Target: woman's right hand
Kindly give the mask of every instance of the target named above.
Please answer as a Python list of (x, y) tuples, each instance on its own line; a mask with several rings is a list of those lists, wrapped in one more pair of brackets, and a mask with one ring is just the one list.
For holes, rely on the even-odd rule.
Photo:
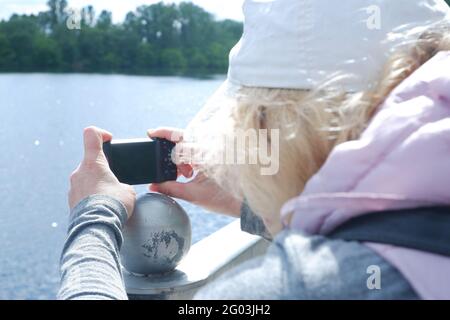
[[(150, 185), (150, 191), (157, 192), (176, 198), (184, 200), (204, 208), (208, 210), (224, 214), (235, 217), (240, 217), (240, 211), (242, 202), (234, 197), (223, 189), (213, 181), (201, 173), (198, 173), (194, 179), (186, 183), (172, 181)], [(150, 138), (161, 138), (169, 140), (175, 143), (181, 142), (183, 137), (183, 131), (179, 129), (167, 128), (161, 128), (154, 130), (148, 130), (148, 134)], [(193, 174), (193, 167), (189, 164), (177, 164), (179, 174), (187, 178), (191, 178)]]

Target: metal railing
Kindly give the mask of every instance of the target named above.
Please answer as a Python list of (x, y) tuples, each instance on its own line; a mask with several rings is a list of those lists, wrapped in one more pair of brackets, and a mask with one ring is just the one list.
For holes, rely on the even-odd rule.
[(176, 269), (176, 270), (167, 274), (150, 276), (139, 276), (133, 275), (124, 270), (124, 280), (128, 295), (130, 299), (141, 300), (159, 299), (163, 300), (186, 299), (192, 299), (197, 291), (218, 277), (226, 271), (245, 261), (265, 253), (269, 243), (265, 240), (259, 237), (251, 235), (241, 231), (239, 220), (232, 223), (193, 245), (185, 258)]

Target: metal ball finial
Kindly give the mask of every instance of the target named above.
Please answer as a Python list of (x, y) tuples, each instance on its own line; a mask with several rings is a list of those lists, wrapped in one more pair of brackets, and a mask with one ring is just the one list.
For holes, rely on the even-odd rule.
[(178, 264), (190, 249), (191, 241), (191, 224), (188, 216), (184, 210), (176, 201), (169, 197), (161, 194), (152, 193), (149, 193), (138, 196), (133, 214), (124, 228), (123, 232), (124, 242), (121, 251), (121, 261), (126, 270), (134, 274), (143, 275), (148, 275), (166, 273), (175, 269)]

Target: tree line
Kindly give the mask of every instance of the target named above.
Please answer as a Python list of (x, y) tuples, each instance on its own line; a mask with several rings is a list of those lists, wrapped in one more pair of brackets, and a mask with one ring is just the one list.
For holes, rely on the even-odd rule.
[(228, 65), (228, 52), (239, 39), (242, 33), (242, 23), (230, 20), (216, 20), (212, 14), (189, 2), (184, 2), (177, 5), (160, 3), (140, 6), (134, 11), (127, 14), (125, 20), (118, 24), (113, 23), (111, 11), (103, 11), (97, 16), (93, 5), (83, 8), (80, 15), (70, 10), (66, 0), (49, 0), (48, 10), (34, 15), (13, 15), (7, 20), (0, 21), (0, 72), (70, 72), (93, 73), (160, 74), (182, 74), (193, 73), (204, 74), (225, 73)]

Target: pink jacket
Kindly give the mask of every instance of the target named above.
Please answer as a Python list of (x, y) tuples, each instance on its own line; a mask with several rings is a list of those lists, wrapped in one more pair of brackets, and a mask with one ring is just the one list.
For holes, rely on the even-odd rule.
[[(335, 148), (320, 171), (308, 182), (304, 191), (299, 197), (291, 200), (282, 208), (282, 215), (294, 212), (290, 227), (312, 234), (325, 234), (350, 218), (369, 212), (391, 209), (416, 207), (420, 206), (450, 204), (450, 52), (441, 52), (425, 64), (393, 91), (374, 118), (359, 140), (343, 143)], [(399, 270), (423, 299), (450, 299), (450, 258), (429, 253), (387, 245), (366, 243)]]

